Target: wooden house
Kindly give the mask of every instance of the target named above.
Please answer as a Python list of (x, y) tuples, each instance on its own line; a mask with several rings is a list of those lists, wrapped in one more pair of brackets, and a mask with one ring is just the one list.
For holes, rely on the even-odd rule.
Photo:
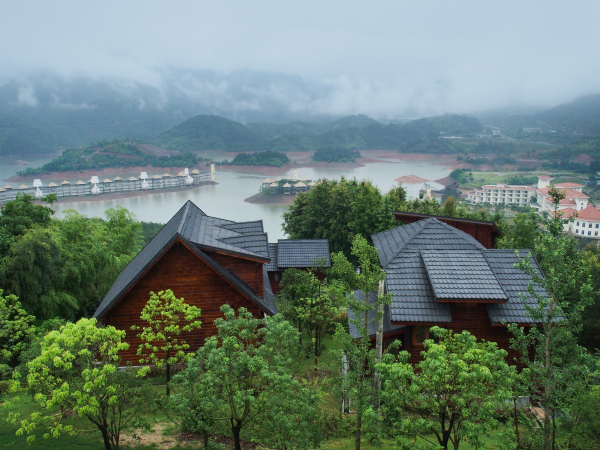
[(406, 224), (429, 218), (435, 218), (440, 221), (471, 235), (473, 237), (485, 247), (489, 249), (495, 248), (496, 239), (500, 236), (500, 231), (497, 227), (494, 222), (488, 221), (441, 216), (417, 213), (398, 211), (393, 211), (396, 220)]
[(308, 269), (315, 268), (321, 264), (325, 269), (331, 267), (329, 244), (327, 239), (281, 239), (276, 243), (270, 243), (268, 248), (269, 250), (270, 263), (266, 266), (273, 293), (277, 295), (280, 291), (279, 282), (284, 271), (289, 268)]
[(139, 316), (149, 298), (149, 293), (169, 289), (179, 298), (183, 297), (187, 303), (201, 308), (201, 329), (182, 335), (194, 351), (202, 345), (207, 337), (216, 334), (215, 319), (221, 317), (220, 308), (223, 304), (228, 304), (235, 308), (246, 307), (256, 318), (277, 313), (266, 267), (270, 262), (267, 237), (261, 221), (239, 223), (208, 216), (189, 200), (122, 271), (93, 316), (106, 324), (126, 331), (125, 339), (130, 345), (129, 351), (122, 353), (122, 362), (140, 363), (136, 354), (140, 341), (131, 329), (131, 325), (144, 326)]
[[(386, 311), (385, 319), (394, 330), (388, 337), (396, 337), (402, 341), (403, 349), (409, 351), (411, 362), (419, 362), (424, 340), (429, 338), (429, 328), (435, 325), (453, 330), (458, 333), (467, 330), (480, 339), (497, 342), (499, 347), (509, 352), (508, 361), (512, 363), (518, 354), (510, 348), (511, 333), (507, 329), (506, 323), (515, 323), (525, 326), (535, 325), (529, 317), (519, 295), (527, 294), (524, 300), (532, 306), (536, 301), (526, 293), (531, 278), (515, 267), (518, 260), (514, 250), (488, 249), (472, 236), (435, 218), (428, 218), (373, 235), (372, 238), (381, 264), (386, 274), (385, 291), (392, 294), (392, 303)], [(534, 268), (543, 276), (538, 264), (530, 250), (518, 250), (520, 257), (529, 257)]]

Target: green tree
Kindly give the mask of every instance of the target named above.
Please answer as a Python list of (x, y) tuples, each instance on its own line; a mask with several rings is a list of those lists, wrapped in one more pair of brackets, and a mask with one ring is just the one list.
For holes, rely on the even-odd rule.
[[(573, 239), (563, 233), (563, 220), (558, 210), (558, 203), (566, 197), (564, 192), (552, 187), (549, 191), (555, 210), (553, 215), (545, 218), (543, 222), (547, 232), (539, 235), (535, 246), (544, 275), (543, 278), (533, 267), (529, 258), (519, 259), (519, 268), (532, 278), (527, 293), (536, 302), (532, 305), (524, 302), (527, 313), (532, 320), (541, 326), (525, 328), (510, 324), (509, 329), (515, 336), (513, 346), (523, 354), (522, 362), (527, 366), (527, 378), (529, 394), (532, 400), (541, 402), (545, 412), (543, 426), (543, 449), (549, 450), (555, 446), (556, 434), (555, 411), (568, 400), (576, 385), (584, 383), (587, 376), (587, 355), (585, 349), (577, 345), (577, 335), (581, 330), (581, 315), (586, 306), (592, 302), (594, 294), (592, 281), (579, 253), (573, 251)], [(536, 350), (532, 359), (529, 353), (532, 346)]]
[(134, 222), (131, 215), (121, 208), (106, 212), (108, 220), (90, 219), (72, 210), (67, 210), (63, 219), (54, 219), (45, 228), (40, 225), (31, 227), (11, 245), (8, 256), (0, 267), (0, 279), (7, 293), (17, 295), (28, 312), (33, 314), (40, 320), (58, 317), (73, 319), (94, 311), (122, 269), (139, 250), (140, 225)]
[(309, 276), (304, 287), (304, 295), (300, 298), (296, 307), (296, 316), (303, 329), (307, 331), (312, 337), (315, 358), (320, 356), (323, 343), (323, 339), (334, 331), (334, 325), (341, 317), (341, 313), (340, 309), (341, 303), (340, 298), (343, 298), (343, 287), (335, 280), (329, 282), (326, 280), (321, 281), (314, 273), (309, 272)]
[(499, 413), (506, 408), (506, 399), (511, 397), (511, 389), (516, 370), (505, 362), (507, 352), (498, 348), (496, 343), (482, 341), (478, 343), (475, 337), (466, 331), (458, 334), (434, 326), (430, 332), (440, 340), (438, 344), (432, 338), (424, 342), (423, 360), (415, 366), (407, 362), (410, 355), (407, 351), (400, 352), (398, 362), (388, 362), (380, 365), (385, 387), (383, 392), (384, 412), (407, 447), (418, 437), (435, 446), (428, 436), (434, 434), (440, 448), (447, 449), (450, 442), (456, 450), (462, 441), (471, 441), (479, 445), (479, 435), (498, 426)]
[(26, 350), (29, 344), (29, 340), (34, 330), (33, 324), (35, 320), (34, 316), (28, 314), (22, 307), (17, 297), (13, 295), (2, 296), (2, 290), (0, 290), (0, 365), (4, 364), (13, 369), (18, 365), (19, 357), (22, 352)]
[(26, 230), (30, 228), (35, 224), (42, 226), (47, 226), (51, 223), (51, 218), (54, 213), (53, 209), (43, 206), (34, 204), (35, 198), (34, 196), (22, 193), (18, 193), (15, 200), (6, 202), (1, 208), (0, 223), (0, 227), (5, 228), (9, 234), (16, 237), (24, 234)]
[(299, 345), (301, 346), (302, 342), (301, 338), (303, 330), (303, 323), (300, 317), (298, 308), (300, 307), (302, 299), (310, 296), (312, 292), (311, 273), (308, 271), (295, 268), (289, 268), (284, 271), (279, 284), (281, 289), (276, 298), (278, 312), (299, 331)]
[[(344, 355), (347, 362), (347, 368), (338, 366), (339, 380), (341, 391), (345, 393), (355, 411), (355, 449), (360, 450), (363, 431), (363, 418), (377, 405), (379, 396), (378, 387), (374, 380), (376, 376), (375, 365), (379, 362), (375, 349), (372, 349), (369, 333), (369, 325), (376, 323), (383, 318), (383, 305), (391, 303), (391, 294), (377, 295), (377, 300), (374, 304), (369, 303), (367, 294), (364, 301), (357, 299), (352, 292), (347, 298), (347, 306), (353, 312), (354, 318), (348, 318), (361, 335), (358, 339), (348, 333), (347, 329), (340, 324), (333, 339), (341, 344), (344, 350), (336, 353), (334, 360), (339, 364), (344, 365), (343, 361)], [(332, 254), (332, 267), (330, 276), (346, 284), (346, 291), (359, 289), (366, 293), (379, 291), (379, 284), (384, 278), (385, 274), (378, 263), (377, 250), (372, 246), (361, 236), (357, 235), (354, 239), (351, 252), (358, 262), (358, 271), (342, 253)]]
[(349, 180), (343, 177), (340, 181), (324, 179), (304, 195), (297, 196), (290, 208), (283, 216), (283, 230), (292, 238), (325, 238), (329, 240), (330, 250), (334, 252), (342, 251), (350, 257), (352, 239), (355, 234), (359, 233), (368, 239), (380, 227), (376, 220), (381, 207), (382, 197), (378, 189), (368, 181)]
[(88, 419), (101, 433), (106, 450), (118, 450), (121, 431), (128, 426), (140, 426), (149, 388), (141, 379), (146, 370), (120, 369), (118, 352), (127, 350), (129, 345), (122, 341), (126, 333), (113, 327), (99, 328), (95, 319), (82, 319), (75, 323), (69, 323), (58, 330), (49, 333), (41, 340), (41, 354), (28, 364), (27, 385), (35, 401), (43, 412), (33, 412), (29, 418), (22, 418), (17, 414), (10, 416), (11, 422), (20, 424), (17, 435), (28, 434), (27, 442), (35, 440), (35, 429), (45, 428), (44, 438), (57, 437), (64, 433), (74, 434), (78, 431), (67, 419), (71, 410), (80, 417)]
[(170, 366), (178, 362), (187, 360), (194, 355), (186, 352), (190, 345), (183, 339), (179, 338), (182, 332), (190, 332), (201, 327), (201, 309), (186, 303), (183, 298), (178, 299), (171, 290), (158, 291), (158, 295), (150, 291), (150, 298), (141, 313), (141, 319), (149, 325), (142, 327), (133, 325), (132, 330), (143, 330), (138, 336), (142, 341), (137, 351), (138, 356), (144, 356), (140, 360), (141, 364), (150, 363), (161, 369), (166, 364), (166, 387), (167, 397), (170, 393)]
[[(194, 386), (198, 395), (203, 396), (210, 402), (209, 419), (226, 421), (230, 425), (235, 450), (241, 450), (241, 432), (251, 426), (268, 426), (271, 433), (277, 433), (277, 429), (290, 431), (290, 435), (277, 438), (287, 442), (287, 448), (294, 448), (294, 442), (299, 438), (304, 439), (307, 430), (298, 428), (302, 423), (302, 419), (293, 414), (282, 414), (282, 408), (289, 397), (301, 402), (312, 397), (303, 395), (296, 396), (289, 393), (303, 388), (292, 375), (295, 351), (299, 333), (280, 315), (268, 318), (265, 327), (265, 320), (255, 318), (244, 308), (240, 308), (237, 317), (230, 305), (222, 305), (221, 310), (225, 317), (216, 319), (217, 335), (210, 337), (198, 351), (196, 357), (190, 360), (186, 369), (174, 377), (174, 383), (178, 385), (188, 380), (183, 386)], [(279, 424), (278, 420), (291, 421), (288, 425)], [(185, 397), (190, 390), (184, 390), (180, 393)], [(298, 409), (303, 412), (304, 407)]]
[(533, 212), (517, 214), (514, 219), (514, 225), (506, 227), (501, 237), (497, 243), (497, 248), (508, 249), (533, 249), (535, 252), (535, 242), (541, 232), (540, 227), (540, 216)]

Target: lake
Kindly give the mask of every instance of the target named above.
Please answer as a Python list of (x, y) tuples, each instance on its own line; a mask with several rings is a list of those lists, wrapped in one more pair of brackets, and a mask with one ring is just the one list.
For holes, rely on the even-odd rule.
[[(265, 176), (260, 174), (249, 174), (221, 171), (217, 168), (216, 179), (217, 185), (200, 186), (192, 190), (164, 192), (127, 198), (102, 201), (85, 201), (54, 204), (54, 208), (60, 216), (67, 209), (74, 209), (89, 217), (102, 217), (107, 209), (120, 205), (134, 213), (139, 220), (163, 223), (169, 220), (188, 199), (194, 202), (208, 215), (236, 221), (262, 220), (271, 242), (285, 237), (281, 227), (282, 215), (287, 209), (288, 205), (258, 204), (245, 203), (244, 199), (258, 193)], [(448, 175), (451, 170), (435, 163), (436, 159), (427, 161), (391, 160), (384, 162), (371, 163), (359, 168), (349, 169), (319, 168), (298, 168), (298, 178), (317, 180), (322, 178), (339, 179), (344, 175), (348, 178), (369, 179), (384, 193), (397, 184), (394, 179), (407, 175), (413, 175), (429, 180), (439, 179)], [(416, 197), (423, 183), (404, 184), (410, 197)], [(22, 167), (11, 166), (5, 167), (0, 162), (0, 175), (9, 177)], [(293, 169), (286, 174), (277, 176), (293, 178)], [(433, 188), (440, 188), (437, 184), (431, 182)]]

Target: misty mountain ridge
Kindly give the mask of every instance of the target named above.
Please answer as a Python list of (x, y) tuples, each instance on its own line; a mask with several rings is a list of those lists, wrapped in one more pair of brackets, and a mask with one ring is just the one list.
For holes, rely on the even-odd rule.
[[(350, 148), (380, 148), (390, 145), (401, 150), (415, 145), (405, 143), (436, 131), (422, 129), (409, 137), (411, 128), (402, 128), (403, 124), (417, 122), (413, 127), (423, 127), (415, 120), (410, 121), (358, 115), (344, 117), (331, 112), (341, 109), (334, 104), (335, 88), (327, 85), (307, 82), (298, 76), (240, 71), (225, 75), (211, 71), (163, 70), (158, 79), (145, 82), (86, 77), (65, 78), (54, 74), (40, 73), (6, 79), (0, 82), (0, 154), (41, 153), (71, 147), (82, 147), (103, 139), (136, 139), (165, 141), (169, 129), (199, 115), (212, 115), (243, 124), (253, 134), (237, 129), (247, 137), (246, 149), (265, 147), (275, 150), (308, 150), (330, 145), (341, 145)], [(524, 127), (562, 130), (579, 133), (600, 133), (600, 95), (592, 95), (533, 114), (512, 115), (509, 110), (480, 116), (483, 123), (501, 126), (520, 139)], [(242, 148), (239, 138), (228, 142), (229, 136), (200, 137), (200, 147)], [(526, 107), (517, 110), (525, 113)]]
[(393, 149), (404, 151), (444, 152), (451, 150), (447, 144), (439, 140), (440, 134), (455, 135), (472, 135), (482, 130), (482, 126), (476, 118), (467, 116), (447, 115), (415, 120), (406, 124), (384, 124), (362, 115), (351, 116), (324, 124), (315, 124), (296, 122), (287, 125), (255, 124), (244, 125), (218, 116), (208, 115), (197, 115), (162, 133), (154, 140), (155, 144), (166, 148), (183, 151), (202, 150), (251, 151), (269, 150), (276, 151), (308, 151), (326, 147), (338, 147), (355, 150), (366, 149)]

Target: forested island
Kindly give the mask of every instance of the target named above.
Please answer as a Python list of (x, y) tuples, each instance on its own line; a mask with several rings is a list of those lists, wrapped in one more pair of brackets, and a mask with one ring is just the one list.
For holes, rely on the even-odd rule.
[(290, 162), (288, 157), (284, 153), (272, 151), (265, 151), (263, 152), (258, 152), (249, 154), (247, 153), (241, 153), (235, 156), (231, 162), (224, 161), (220, 164), (243, 165), (260, 165), (265, 166), (280, 167)]
[(32, 175), (53, 172), (60, 172), (84, 170), (98, 170), (110, 168), (142, 166), (169, 167), (191, 167), (199, 163), (202, 159), (190, 152), (173, 154), (168, 156), (159, 156), (142, 149), (139, 142), (115, 140), (104, 140), (83, 148), (66, 149), (61, 155), (39, 168), (28, 168), (18, 173), (20, 175)]
[(314, 161), (337, 162), (354, 162), (356, 158), (360, 158), (361, 156), (360, 152), (356, 150), (353, 150), (340, 147), (325, 147), (317, 150), (314, 154), (312, 158)]

